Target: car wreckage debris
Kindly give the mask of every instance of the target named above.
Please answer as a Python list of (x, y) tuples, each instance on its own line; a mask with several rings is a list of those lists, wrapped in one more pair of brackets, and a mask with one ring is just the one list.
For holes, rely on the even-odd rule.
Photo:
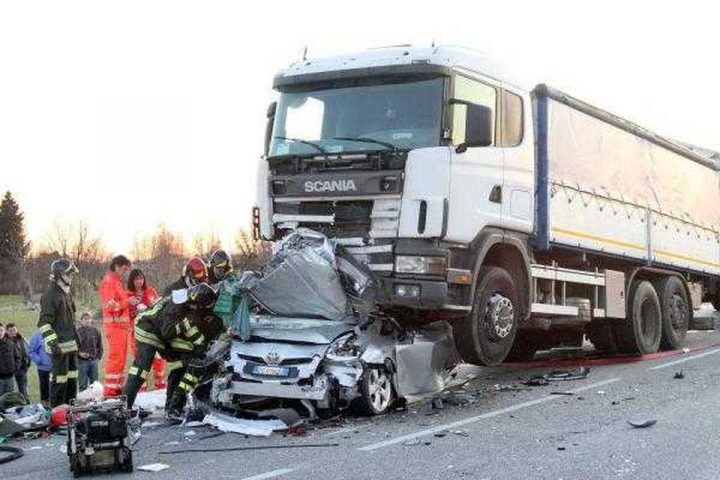
[(638, 420), (631, 420), (627, 422), (633, 427), (639, 429), (651, 427), (657, 423), (657, 419), (642, 419)]

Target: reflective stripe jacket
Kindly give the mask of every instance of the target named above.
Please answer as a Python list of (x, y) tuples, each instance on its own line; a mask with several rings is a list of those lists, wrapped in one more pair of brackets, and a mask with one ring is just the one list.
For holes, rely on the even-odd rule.
[[(99, 286), (99, 294), (102, 311), (103, 321), (129, 321), (129, 309), (128, 294), (122, 283), (120, 276), (115, 271), (107, 271)], [(111, 301), (114, 301), (116, 305), (111, 305)]]
[(195, 355), (202, 353), (207, 347), (209, 339), (203, 332), (206, 328), (206, 317), (213, 317), (219, 321), (211, 312), (191, 310), (187, 303), (178, 305), (173, 303), (168, 296), (156, 303), (154, 307), (139, 314), (136, 319), (135, 332), (135, 337), (137, 341), (151, 345), (160, 350), (169, 350), (174, 352)]
[(60, 286), (53, 282), (42, 295), (40, 305), (40, 317), (37, 325), (43, 337), (43, 341), (46, 351), (50, 353), (53, 344), (57, 344), (63, 353), (72, 353), (78, 351), (77, 336), (75, 322), (76, 306), (70, 295), (64, 292)]

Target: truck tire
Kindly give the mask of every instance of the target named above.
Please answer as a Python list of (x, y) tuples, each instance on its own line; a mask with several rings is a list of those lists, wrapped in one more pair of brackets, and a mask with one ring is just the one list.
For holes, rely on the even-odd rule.
[(689, 325), (691, 312), (689, 300), (683, 283), (678, 277), (672, 276), (667, 276), (657, 281), (655, 285), (660, 297), (661, 310), (662, 314), (662, 325), (661, 348), (665, 350), (672, 350), (680, 348), (683, 346)]
[(662, 311), (658, 296), (651, 282), (647, 281), (639, 281), (631, 287), (629, 317), (622, 323), (615, 325), (614, 333), (620, 352), (627, 354), (647, 354), (657, 352), (659, 348), (662, 328)]
[(507, 271), (499, 267), (491, 266), (480, 267), (471, 313), (456, 323), (456, 342), (459, 353), (466, 362), (482, 366), (495, 366), (504, 361), (510, 350), (515, 339), (520, 312), (519, 296), (512, 278)]
[(586, 333), (589, 340), (598, 352), (603, 353), (615, 353), (618, 349), (612, 326), (607, 324), (599, 323), (592, 323), (587, 326)]

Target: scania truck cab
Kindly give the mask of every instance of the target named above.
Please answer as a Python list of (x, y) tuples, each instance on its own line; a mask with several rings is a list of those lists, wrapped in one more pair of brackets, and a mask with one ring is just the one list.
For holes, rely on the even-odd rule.
[[(712, 290), (715, 280), (700, 268), (695, 282), (675, 271), (651, 274), (646, 259), (610, 252), (599, 239), (562, 241), (548, 221), (554, 187), (547, 174), (547, 142), (536, 131), (547, 113), (536, 94), (490, 57), (465, 48), (400, 46), (323, 59), (297, 61), (275, 76), (273, 86), (280, 98), (269, 107), (265, 154), (260, 161), (254, 222), (255, 235), (270, 241), (299, 226), (314, 229), (334, 238), (377, 275), (382, 287), (381, 307), (406, 322), (424, 322), (441, 317), (452, 321), (459, 351), (468, 362), (494, 366), (506, 358), (528, 358), (538, 349), (563, 342), (577, 344), (586, 332), (597, 345), (642, 353), (659, 348), (661, 339), (672, 347), (681, 343), (699, 293), (693, 296), (692, 288)], [(624, 321), (634, 315), (625, 298), (641, 279), (657, 288), (669, 278), (679, 279), (669, 287), (676, 301), (675, 327), (663, 327), (661, 294), (650, 298), (645, 314), (656, 329), (645, 333)], [(544, 99), (563, 96), (546, 88)]]

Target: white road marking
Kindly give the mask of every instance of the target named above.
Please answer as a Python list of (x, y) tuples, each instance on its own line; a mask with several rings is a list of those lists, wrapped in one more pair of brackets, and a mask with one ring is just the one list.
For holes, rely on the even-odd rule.
[(283, 475), (293, 472), (295, 470), (286, 468), (284, 469), (279, 469), (263, 473), (249, 477), (246, 477), (240, 480), (262, 480), (274, 478)]
[(706, 356), (715, 354), (720, 353), (720, 348), (719, 348), (701, 353), (695, 355), (683, 357), (683, 358), (665, 363), (649, 368), (648, 370), (658, 370), (666, 368), (689, 361)]
[(335, 431), (324, 434), (323, 437), (331, 437), (340, 434), (353, 431), (358, 430), (358, 426), (352, 426), (354, 427), (349, 427), (340, 429)]
[[(365, 446), (357, 449), (361, 451), (371, 451), (415, 439), (416, 438), (431, 435), (443, 431), (454, 429), (460, 427), (486, 419), (494, 417), (558, 399), (563, 397), (558, 395), (548, 395), (540, 398), (478, 415), (453, 422), (437, 426)], [(575, 393), (591, 390), (620, 380), (620, 378), (613, 378), (598, 382), (574, 389), (569, 391)]]

